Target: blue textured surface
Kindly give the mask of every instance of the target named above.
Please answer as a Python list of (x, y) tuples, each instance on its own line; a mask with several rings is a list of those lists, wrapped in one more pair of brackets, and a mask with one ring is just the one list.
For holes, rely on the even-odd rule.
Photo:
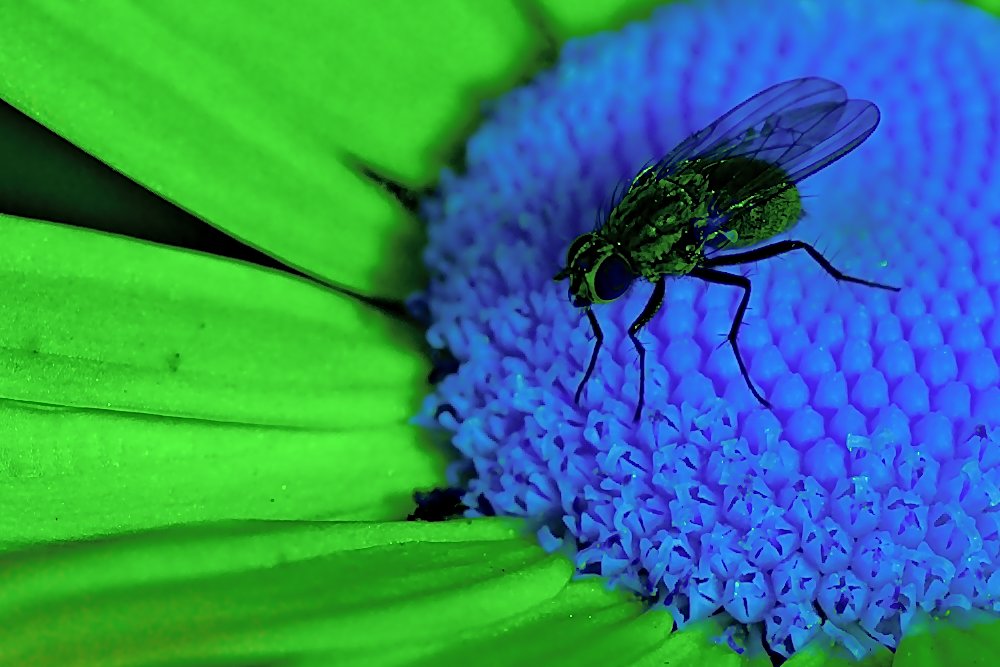
[[(427, 201), (429, 290), (417, 300), (429, 316), (429, 344), (455, 354), (460, 368), (436, 386), (417, 422), (440, 431), (462, 455), (451, 480), (465, 485), (467, 505), (536, 519), (543, 547), (573, 547), (578, 569), (652, 597), (672, 610), (680, 626), (723, 609), (739, 622), (759, 625), (773, 649), (787, 656), (822, 632), (860, 653), (862, 631), (893, 648), (916, 610), (1000, 609), (1000, 386), (1000, 316), (1000, 21), (952, 1), (812, 2), (731, 0), (666, 6), (645, 23), (570, 43), (555, 68), (496, 102), (467, 148), (467, 173), (443, 173), (439, 196)], [(740, 342), (752, 378), (775, 406), (770, 413), (755, 403), (724, 340), (739, 292), (684, 277), (668, 282), (665, 305), (641, 336), (648, 349), (645, 417), (632, 424), (638, 381), (637, 355), (624, 330), (646, 302), (651, 286), (642, 284), (617, 302), (595, 308), (607, 339), (579, 406), (572, 401), (592, 347), (589, 325), (553, 278), (572, 239), (589, 228), (618, 183), (736, 104), (773, 83), (806, 75), (826, 76), (881, 107), (882, 123), (872, 138), (851, 155), (802, 183), (807, 215), (789, 235), (816, 244), (845, 273), (904, 287), (899, 295), (835, 282), (806, 256), (787, 256), (744, 268), (755, 286)]]

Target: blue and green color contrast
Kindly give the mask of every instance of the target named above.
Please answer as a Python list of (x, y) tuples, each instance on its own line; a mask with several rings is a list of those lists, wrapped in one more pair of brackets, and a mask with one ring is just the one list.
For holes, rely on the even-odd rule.
[[(572, 554), (579, 576), (598, 576), (670, 611), (679, 628), (722, 614), (733, 621), (725, 642), (738, 635), (786, 659), (821, 636), (836, 642), (857, 659), (899, 643), (923, 618), (1000, 611), (1000, 369), (1000, 187), (1000, 23), (974, 8), (950, 2), (808, 3), (713, 1), (663, 6), (645, 23), (569, 43), (555, 67), (494, 103), (469, 143), (464, 171), (444, 173), (439, 194), (424, 203), (431, 238), (424, 259), (433, 279), (417, 305), (426, 309), (429, 343), (458, 360), (426, 403), (418, 422), (440, 433), (460, 454), (450, 473), (472, 516), (484, 513), (521, 516), (533, 521), (543, 547)], [(725, 285), (707, 284), (687, 267), (674, 278), (630, 282), (637, 271), (626, 263), (608, 274), (614, 299), (590, 299), (606, 352), (591, 363), (592, 328), (550, 274), (590, 249), (593, 221), (630, 197), (614, 192), (676, 146), (699, 143), (697, 132), (742, 100), (783, 81), (817, 82), (820, 76), (877, 105), (882, 121), (868, 139), (835, 165), (799, 184), (795, 203), (805, 214), (786, 235), (820, 249), (844, 273), (903, 288), (899, 292), (855, 287), (833, 279), (805, 251), (754, 263)], [(742, 313), (740, 281), (754, 284), (740, 338), (745, 367), (725, 344), (735, 312)], [(637, 314), (659, 299), (664, 303), (638, 336), (646, 360), (632, 338)], [(587, 305), (594, 286), (577, 276), (575, 306)], [(745, 378), (747, 369), (771, 405), (767, 410)], [(646, 388), (642, 417), (632, 412)]]

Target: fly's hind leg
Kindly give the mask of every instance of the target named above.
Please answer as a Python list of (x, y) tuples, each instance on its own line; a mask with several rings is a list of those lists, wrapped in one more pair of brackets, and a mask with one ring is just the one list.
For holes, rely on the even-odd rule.
[(802, 241), (794, 240), (783, 240), (764, 246), (741, 252), (713, 256), (702, 262), (701, 266), (708, 269), (721, 266), (731, 266), (770, 258), (799, 249), (804, 250), (830, 275), (838, 281), (850, 282), (876, 288), (899, 292), (901, 288), (859, 278), (845, 274), (835, 267), (815, 248), (811, 245)]
[(751, 291), (751, 282), (747, 277), (740, 275), (735, 275), (702, 266), (691, 271), (689, 275), (699, 278), (709, 283), (739, 287), (743, 289), (743, 294), (732, 323), (727, 339), (732, 348), (742, 375), (753, 396), (765, 407), (770, 409), (771, 405), (758, 391), (751, 380), (745, 364), (740, 353), (737, 340), (739, 330), (749, 302)]
[(749, 279), (717, 270), (713, 267), (737, 265), (770, 258), (796, 250), (804, 250), (834, 279), (886, 290), (899, 292), (900, 288), (848, 275), (836, 268), (813, 245), (797, 240), (783, 240), (764, 246), (745, 251), (715, 256), (706, 259), (690, 275), (700, 278), (707, 282), (742, 287), (744, 293), (736, 314), (728, 339), (731, 344), (741, 371), (750, 389), (759, 402), (766, 407), (770, 407), (769, 402), (764, 399), (756, 389), (750, 379), (739, 351), (736, 339), (749, 299), (751, 287)]

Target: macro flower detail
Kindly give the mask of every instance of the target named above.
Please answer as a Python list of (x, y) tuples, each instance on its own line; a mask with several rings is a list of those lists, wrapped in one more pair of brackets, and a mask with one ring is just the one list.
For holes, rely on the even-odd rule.
[[(973, 8), (942, 1), (822, 4), (711, 0), (665, 6), (642, 24), (568, 43), (555, 67), (489, 105), (485, 122), (468, 143), (464, 172), (443, 172), (438, 193), (423, 202), (430, 240), (424, 257), (432, 282), (412, 303), (426, 318), (428, 343), (458, 360), (441, 378), (416, 419), (458, 451), (448, 482), (464, 489), (469, 514), (507, 514), (529, 518), (546, 550), (570, 550), (580, 576), (598, 575), (670, 611), (679, 627), (722, 613), (735, 623), (718, 640), (746, 650), (734, 637), (760, 638), (775, 655), (791, 656), (822, 634), (861, 658), (876, 643), (895, 649), (917, 615), (999, 609), (1000, 375), (995, 352), (1000, 345), (1000, 83), (990, 63), (1000, 62), (1000, 24)], [(864, 146), (801, 185), (805, 215), (788, 236), (816, 244), (843, 272), (904, 288), (897, 294), (838, 284), (808, 258), (789, 255), (745, 267), (755, 287), (739, 343), (751, 376), (774, 406), (763, 411), (748, 389), (725, 342), (739, 291), (686, 278), (667, 280), (664, 306), (639, 336), (647, 350), (643, 419), (632, 422), (640, 370), (626, 328), (649, 297), (651, 286), (639, 285), (617, 301), (594, 308), (606, 341), (578, 406), (573, 397), (591, 354), (590, 327), (552, 278), (563, 264), (568, 245), (606, 211), (616, 187), (733, 105), (772, 84), (802, 76), (822, 76), (879, 105), (883, 122)]]
[[(425, 302), (435, 344), (431, 357), (396, 299), (421, 287), (421, 222), (412, 210), (477, 112), (473, 100), (510, 88), (534, 59), (569, 37), (616, 26), (653, 2), (413, 2), (259, 4), (250, 12), (242, 2), (94, 3), (8, 3), (0, 27), (0, 121), (15, 119), (0, 191), (43, 208), (2, 209), (0, 516), (0, 664), (66, 667), (71, 664), (544, 665), (548, 667), (751, 664), (840, 664), (850, 654), (876, 664), (986, 663), (998, 648), (996, 487), (997, 339), (996, 141), (994, 20), (957, 3), (687, 2), (672, 5), (647, 22), (569, 44), (559, 66), (489, 107), (468, 164), (425, 203), (438, 261)], [(579, 406), (573, 399), (594, 343), (588, 325), (552, 278), (568, 247), (636, 169), (732, 106), (777, 81), (824, 76), (891, 115), (864, 149), (802, 189), (806, 217), (792, 231), (846, 271), (906, 288), (876, 300), (833, 285), (803, 256), (745, 267), (757, 295), (739, 340), (753, 378), (776, 409), (760, 411), (723, 342), (739, 294), (671, 280), (666, 305), (640, 337), (649, 352), (649, 406), (634, 423), (639, 371), (633, 343), (622, 334), (649, 287), (596, 312), (609, 338)], [(411, 420), (429, 374), (436, 387), (419, 420), (460, 453), (446, 479), (444, 455)]]

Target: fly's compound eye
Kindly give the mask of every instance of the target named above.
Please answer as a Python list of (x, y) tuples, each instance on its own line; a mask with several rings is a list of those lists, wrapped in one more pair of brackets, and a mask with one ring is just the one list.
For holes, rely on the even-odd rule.
[(635, 277), (626, 261), (617, 254), (611, 254), (599, 263), (594, 273), (593, 282), (594, 294), (599, 301), (606, 302), (613, 301), (622, 295), (628, 288)]

